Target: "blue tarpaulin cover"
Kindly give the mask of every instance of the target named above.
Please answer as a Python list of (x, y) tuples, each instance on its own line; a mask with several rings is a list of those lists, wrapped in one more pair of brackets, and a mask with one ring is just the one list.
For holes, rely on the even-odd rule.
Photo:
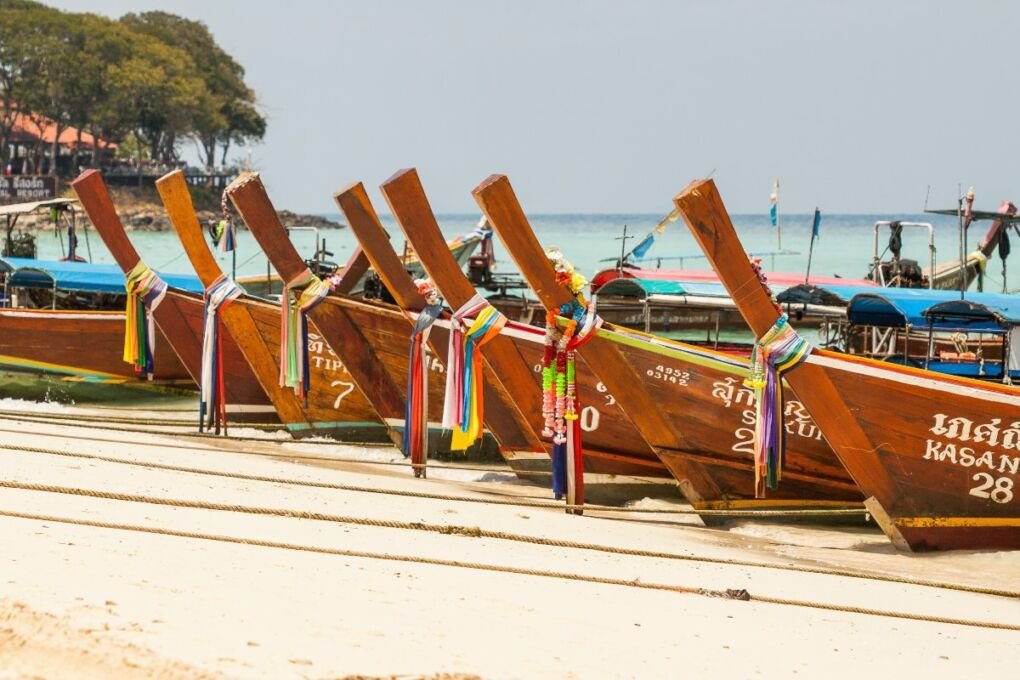
[(883, 288), (857, 294), (851, 300), (847, 309), (848, 320), (853, 324), (862, 325), (903, 327), (908, 324), (920, 328), (928, 327), (930, 321), (936, 330), (965, 330), (987, 332), (1002, 332), (1012, 326), (1020, 324), (1020, 304), (1016, 296), (986, 293), (966, 293), (966, 300), (960, 300), (960, 291), (917, 289)]
[[(0, 259), (0, 271), (9, 273), (11, 287), (40, 288), (87, 292), (125, 293), (125, 275), (117, 265), (62, 261), (42, 260), (9, 257)], [(198, 278), (193, 275), (169, 274), (158, 274), (169, 286), (195, 293), (203, 293), (203, 288)]]
[(610, 281), (602, 286), (598, 292), (599, 296), (609, 296), (632, 297), (643, 299), (651, 295), (690, 296), (728, 298), (729, 295), (722, 283), (709, 281), (686, 281), (678, 280), (625, 278), (621, 277)]

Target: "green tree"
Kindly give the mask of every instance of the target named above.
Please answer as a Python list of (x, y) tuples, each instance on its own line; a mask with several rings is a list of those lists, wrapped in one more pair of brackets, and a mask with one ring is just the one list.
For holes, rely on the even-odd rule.
[(34, 92), (34, 87), (38, 82), (36, 76), (45, 53), (46, 30), (53, 16), (59, 13), (31, 0), (5, 0), (0, 6), (0, 109), (0, 160), (6, 161), (9, 154), (9, 138), (20, 108), (24, 109), (26, 101), (30, 101)]
[(149, 36), (135, 35), (132, 53), (123, 62), (109, 66), (110, 93), (107, 103), (107, 114), (119, 119), (122, 124), (131, 125), (131, 132), (148, 148), (153, 159), (169, 163), (176, 161), (178, 140), (182, 135), (190, 132), (202, 103), (208, 96), (204, 83), (195, 73), (193, 64), (186, 54)]
[(206, 87), (207, 96), (197, 107), (190, 136), (196, 140), (207, 168), (215, 165), (217, 146), (223, 146), (223, 163), (231, 142), (240, 144), (264, 138), (266, 122), (257, 109), (255, 94), (244, 82), (244, 70), (230, 55), (219, 46), (205, 24), (164, 12), (155, 11), (124, 16), (121, 21), (137, 32), (147, 34), (183, 51), (189, 55)]

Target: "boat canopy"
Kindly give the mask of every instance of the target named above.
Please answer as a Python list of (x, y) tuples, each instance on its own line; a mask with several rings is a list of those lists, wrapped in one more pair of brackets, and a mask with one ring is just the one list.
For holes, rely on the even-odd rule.
[(17, 216), (28, 214), (43, 208), (64, 207), (78, 204), (77, 199), (63, 198), (58, 198), (41, 201), (0, 206), (0, 217)]
[(801, 283), (787, 288), (776, 293), (777, 301), (781, 304), (798, 304), (819, 305), (833, 307), (846, 307), (854, 296), (860, 293), (875, 292), (875, 286), (844, 285), (827, 285), (805, 284)]
[(1020, 325), (1020, 300), (1015, 296), (999, 294), (982, 294), (977, 296), (971, 296), (963, 300), (957, 299), (936, 303), (925, 310), (925, 316), (937, 326), (953, 325), (961, 330), (969, 330), (975, 332), (1001, 332)]
[(1001, 332), (1020, 322), (1020, 305), (1014, 296), (984, 293), (968, 293), (966, 299), (960, 300), (960, 291), (898, 288), (884, 288), (860, 293), (852, 298), (847, 308), (847, 317), (851, 324), (885, 327), (903, 327), (908, 325), (919, 328), (928, 327), (930, 323), (936, 331)]
[[(8, 283), (11, 287), (53, 289), (82, 292), (124, 293), (126, 276), (117, 265), (64, 261), (42, 260), (10, 257), (0, 259), (0, 272), (9, 274)], [(189, 275), (159, 273), (160, 277), (170, 286), (196, 293), (203, 293), (203, 288), (197, 276)]]

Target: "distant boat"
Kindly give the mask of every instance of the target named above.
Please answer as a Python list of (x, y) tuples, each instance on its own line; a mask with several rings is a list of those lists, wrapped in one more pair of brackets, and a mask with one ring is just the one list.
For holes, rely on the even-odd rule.
[[(19, 258), (0, 258), (0, 277), (3, 283), (3, 306), (0, 310), (0, 365), (13, 370), (61, 375), (90, 382), (123, 383), (152, 383), (192, 388), (195, 383), (163, 334), (158, 331), (155, 340), (155, 370), (152, 380), (138, 374), (123, 359), (126, 294), (124, 273), (115, 265)], [(183, 286), (194, 288), (198, 280), (163, 275)]]

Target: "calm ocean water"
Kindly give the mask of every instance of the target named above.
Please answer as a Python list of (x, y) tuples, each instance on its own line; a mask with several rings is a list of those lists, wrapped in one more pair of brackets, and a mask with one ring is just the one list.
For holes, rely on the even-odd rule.
[[(856, 278), (865, 275), (874, 250), (873, 225), (876, 220), (894, 219), (934, 223), (938, 263), (959, 257), (959, 239), (955, 218), (932, 215), (823, 215), (820, 237), (815, 244), (812, 273)], [(620, 236), (625, 225), (634, 238), (626, 241), (629, 250), (656, 225), (661, 215), (565, 214), (529, 216), (543, 246), (558, 245), (581, 272), (588, 276), (614, 263), (599, 260), (616, 258), (620, 251)], [(680, 221), (669, 225), (645, 257), (645, 266), (709, 268), (684, 224)], [(807, 264), (810, 236), (810, 215), (783, 215), (782, 248), (795, 253), (763, 258), (766, 270), (804, 272)], [(174, 232), (133, 232), (130, 237), (145, 260), (160, 271), (192, 273)], [(747, 250), (761, 254), (779, 250), (776, 231), (766, 214), (732, 216)], [(237, 258), (239, 276), (266, 272), (267, 261), (248, 232), (240, 231)], [(356, 242), (347, 228), (319, 232), (336, 262), (345, 262)], [(472, 231), (479, 218), (478, 214), (440, 215), (438, 220), (448, 238)], [(904, 235), (903, 256), (927, 263), (927, 231), (913, 230)], [(1002, 291), (1002, 262), (994, 254), (987, 268), (986, 291)], [(41, 259), (58, 257), (60, 242), (52, 232), (40, 232), (38, 240)], [(97, 233), (90, 230), (87, 238), (94, 262), (113, 262)], [(314, 250), (314, 234), (297, 230), (291, 236), (302, 254), (309, 257)], [(403, 236), (390, 215), (382, 217), (397, 249), (403, 249)], [(968, 249), (972, 251), (988, 227), (987, 221), (974, 224), (968, 236)], [(1020, 289), (1020, 262), (1008, 268), (1007, 286), (1010, 291)], [(497, 240), (497, 260), (501, 271), (512, 272), (514, 267)], [(216, 254), (227, 271), (230, 267), (230, 255)], [(880, 232), (880, 251), (885, 248), (889, 230)], [(86, 239), (80, 236), (79, 252), (86, 255)], [(325, 215), (339, 222), (340, 215)]]

